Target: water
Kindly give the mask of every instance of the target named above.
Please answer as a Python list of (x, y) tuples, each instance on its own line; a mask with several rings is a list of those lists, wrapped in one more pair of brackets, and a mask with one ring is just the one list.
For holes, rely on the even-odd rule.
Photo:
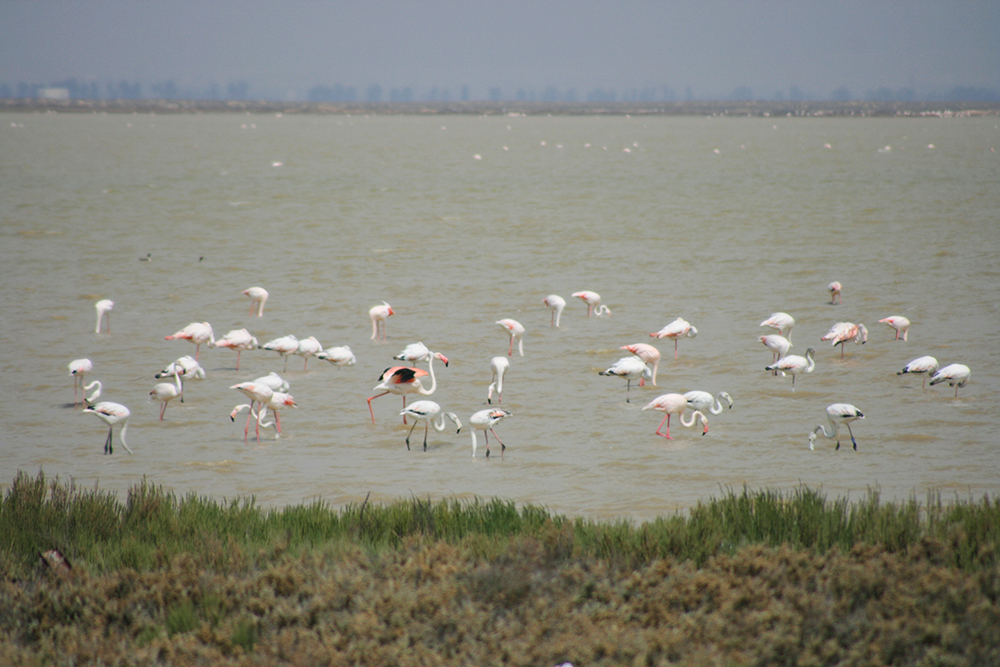
[[(6, 490), (18, 469), (122, 493), (144, 479), (174, 491), (228, 499), (252, 495), (266, 507), (322, 500), (335, 506), (370, 498), (499, 496), (574, 516), (647, 520), (736, 488), (820, 487), (830, 496), (862, 497), (871, 489), (898, 501), (940, 491), (946, 500), (1000, 492), (997, 391), (1000, 266), (1000, 169), (996, 118), (940, 119), (716, 118), (189, 115), (6, 115), (0, 141), (2, 269), (0, 487)], [(493, 322), (507, 316), (525, 325), (524, 357), (513, 356), (501, 405), (515, 414), (495, 429), (508, 446), (505, 456), (472, 457), (469, 433), (431, 433), (429, 450), (406, 450), (398, 396), (375, 399), (373, 426), (365, 400), (393, 355), (418, 339), (449, 357), (432, 398), (464, 419), (485, 406), (490, 357), (507, 352), (508, 338)], [(342, 369), (292, 356), (286, 373), (276, 353), (244, 352), (239, 373), (229, 350), (201, 349), (207, 379), (187, 384), (186, 403), (172, 402), (162, 423), (148, 398), (157, 371), (195, 346), (163, 338), (191, 322), (208, 320), (218, 335), (246, 326), (261, 342), (290, 333), (354, 349), (358, 365)], [(243, 443), (243, 420), (230, 421), (228, 412), (245, 398), (229, 386), (273, 371), (283, 373), (300, 408), (282, 412), (283, 438)], [(132, 408), (127, 440), (136, 453), (103, 456), (104, 423), (73, 408), (69, 360), (91, 357), (107, 398)], [(624, 381), (597, 374), (679, 315), (698, 327), (699, 337), (680, 341), (678, 360), (664, 340), (657, 387), (634, 388), (627, 404)], [(672, 442), (653, 435), (662, 414), (639, 409), (662, 392), (729, 391), (736, 405), (710, 421), (708, 436), (672, 423)], [(796, 316), (793, 354), (817, 347), (817, 369), (795, 382), (763, 372), (772, 355), (758, 341), (759, 323), (776, 310)], [(853, 425), (858, 452), (821, 438), (811, 452), (806, 437), (833, 402), (852, 402), (868, 416)], [(908, 361), (926, 354), (971, 366), (972, 382), (958, 392), (895, 373)], [(872, 330), (865, 346), (848, 345), (845, 357), (818, 338), (837, 320), (863, 322)], [(368, 308), (385, 300), (394, 307), (386, 343), (372, 342)], [(599, 291), (613, 316), (592, 320), (572, 291)], [(271, 291), (263, 318), (252, 318), (242, 290), (257, 284)], [(903, 314), (913, 321), (908, 342), (896, 342), (879, 318)], [(568, 300), (560, 329), (552, 329), (542, 299), (553, 292)], [(94, 302), (113, 298), (112, 333), (96, 335)], [(834, 279), (844, 283), (843, 305), (831, 306), (825, 285)]]

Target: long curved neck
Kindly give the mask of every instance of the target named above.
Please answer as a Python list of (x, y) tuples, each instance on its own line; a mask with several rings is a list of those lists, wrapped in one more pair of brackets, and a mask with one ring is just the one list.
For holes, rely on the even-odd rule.
[(428, 395), (433, 394), (436, 390), (436, 377), (434, 371), (433, 364), (435, 356), (432, 352), (429, 358), (429, 372), (432, 382), (430, 389), (425, 389), (421, 386), (418, 390), (418, 392), (423, 395)]
[[(821, 432), (825, 438), (830, 439), (834, 438), (837, 434), (838, 428), (836, 424), (831, 421), (827, 424), (822, 424), (818, 425), (814, 428), (813, 433), (815, 435)], [(829, 424), (829, 430), (826, 428)]]
[(815, 367), (815, 363), (812, 352), (808, 351), (806, 353), (807, 364), (807, 368), (805, 370), (806, 373), (809, 373), (813, 371)]
[(685, 421), (684, 415), (687, 413), (683, 413), (680, 415), (680, 419), (683, 426), (689, 428), (693, 426), (697, 420), (701, 421), (702, 425), (707, 425), (707, 419), (704, 414), (700, 411), (696, 411), (698, 410), (692, 412), (690, 421)]
[(709, 411), (712, 415), (717, 415), (722, 413), (724, 409), (722, 405), (720, 396), (716, 396), (714, 400), (714, 404), (710, 406)]

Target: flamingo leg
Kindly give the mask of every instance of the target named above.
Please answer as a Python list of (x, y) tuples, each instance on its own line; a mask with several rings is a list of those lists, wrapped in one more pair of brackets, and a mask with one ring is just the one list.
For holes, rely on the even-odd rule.
[(165, 411), (167, 404), (166, 402), (161, 403), (160, 417), (160, 421), (163, 421)]
[[(403, 409), (405, 410), (406, 406), (406, 396), (404, 393), (402, 396)], [(407, 424), (407, 421), (405, 413), (403, 416), (403, 421), (404, 425)]]
[[(669, 434), (669, 421), (670, 415), (668, 412), (660, 423), (656, 431), (656, 435), (669, 439), (673, 439)], [(665, 422), (667, 423), (667, 433), (665, 434), (660, 432)]]
[(627, 378), (627, 403), (631, 402), (630, 401), (629, 393), (630, 391), (630, 382), (631, 382), (630, 378)]
[(281, 431), (280, 418), (279, 411), (273, 409), (274, 418), (275, 416), (276, 435), (276, 439), (280, 435)]
[(288, 359), (287, 355), (282, 355), (284, 358), (284, 368), (283, 372), (287, 372), (287, 363)]
[(246, 424), (245, 429), (245, 443), (247, 443), (248, 439), (249, 424), (253, 413), (253, 405), (256, 402), (252, 400), (251, 402)]
[(514, 335), (511, 335), (510, 340), (510, 344), (509, 349), (508, 356), (512, 356), (512, 351), (514, 339)]
[(238, 372), (239, 368), (240, 360), (241, 352), (242, 351), (238, 350), (238, 354), (237, 358), (236, 369)]
[(104, 452), (106, 454), (112, 454), (113, 452), (112, 435), (113, 437), (113, 427), (109, 427), (108, 435), (105, 443)]
[(857, 443), (853, 435), (853, 433), (851, 429), (850, 424), (846, 424), (847, 427), (852, 441), (853, 447), (854, 450), (857, 451)]
[[(415, 421), (409, 432), (407, 436), (405, 441), (407, 448), (408, 452), (410, 449), (410, 437), (417, 424)], [(426, 447), (426, 442), (425, 445)]]
[(678, 342), (679, 342), (676, 338), (675, 340), (675, 361), (678, 357)]
[[(430, 422), (426, 422), (425, 425), (425, 432), (423, 446), (423, 451), (426, 452), (427, 450), (427, 441), (429, 426)], [(417, 425), (415, 421), (414, 426)]]
[[(372, 400), (390, 393), (387, 391), (380, 394), (371, 397), (367, 399), (373, 424), (375, 424), (375, 420), (371, 403)], [(405, 404), (404, 407), (405, 409)], [(249, 419), (248, 422), (249, 424)]]
[[(501, 446), (501, 458), (503, 458), (505, 450), (505, 445), (500, 439), (492, 428), (488, 429), (493, 433), (497, 441), (500, 442)], [(487, 451), (488, 453), (488, 448)]]

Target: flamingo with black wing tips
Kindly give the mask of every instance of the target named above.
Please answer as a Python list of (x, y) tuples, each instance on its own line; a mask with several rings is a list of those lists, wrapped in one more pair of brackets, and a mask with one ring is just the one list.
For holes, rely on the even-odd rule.
[(815, 367), (814, 357), (815, 349), (811, 347), (806, 350), (805, 357), (797, 355), (788, 355), (781, 359), (777, 362), (766, 367), (765, 370), (770, 371), (778, 371), (784, 374), (791, 374), (793, 378), (792, 383), (792, 389), (794, 392), (796, 375), (804, 373), (807, 374), (812, 372)]
[(558, 328), (560, 323), (561, 314), (567, 302), (562, 297), (555, 294), (551, 294), (543, 299), (543, 304), (547, 306), (551, 311), (551, 319), (550, 326), (553, 327)]
[[(443, 355), (432, 352), (429, 358), (429, 372), (418, 368), (401, 366), (391, 367), (385, 370), (379, 378), (379, 382), (373, 390), (383, 392), (367, 398), (373, 425), (375, 420), (371, 403), (374, 399), (390, 393), (402, 396), (404, 410), (406, 406), (406, 396), (410, 394), (431, 395), (436, 391), (436, 378), (433, 365), (435, 359), (443, 359)], [(421, 378), (428, 375), (431, 377), (431, 385), (429, 389), (422, 386)], [(403, 420), (407, 424), (405, 413)]]
[(505, 445), (492, 428), (502, 419), (513, 416), (513, 414), (505, 410), (497, 408), (492, 408), (479, 411), (473, 414), (470, 418), (472, 446), (473, 450), (473, 457), (475, 457), (477, 446), (476, 430), (483, 431), (486, 444), (486, 457), (488, 460), (490, 452), (487, 431), (493, 434), (496, 439), (501, 445), (501, 458), (505, 451)]
[(187, 340), (196, 345), (196, 351), (195, 360), (199, 360), (200, 348), (200, 344), (207, 343), (211, 346), (215, 344), (214, 335), (211, 325), (207, 322), (193, 322), (174, 334), (165, 336), (165, 340)]
[(525, 332), (525, 328), (520, 323), (513, 319), (505, 318), (495, 322), (510, 335), (510, 343), (508, 356), (512, 356), (512, 352), (514, 340), (517, 339), (520, 356), (523, 356), (523, 336)]
[(257, 306), (257, 317), (262, 317), (265, 304), (268, 298), (269, 294), (267, 290), (258, 286), (254, 286), (242, 291), (242, 294), (246, 295), (250, 300), (250, 308), (249, 315), (254, 316), (254, 306)]
[[(668, 439), (674, 439), (670, 435), (670, 417), (675, 414), (679, 416), (682, 426), (687, 427), (693, 427), (697, 420), (703, 424), (703, 436), (708, 432), (708, 419), (701, 411), (694, 411), (689, 422), (685, 421), (684, 414), (688, 407), (688, 401), (684, 395), (675, 393), (669, 393), (659, 396), (642, 408), (643, 411), (652, 410), (664, 412), (665, 414), (658, 427), (655, 434)], [(660, 430), (666, 422), (667, 427), (666, 433), (661, 433)]]
[(297, 353), (299, 348), (299, 341), (295, 335), (288, 335), (277, 338), (259, 345), (259, 349), (263, 349), (278, 352), (284, 359), (284, 367), (283, 372), (287, 372), (287, 366), (288, 356)]
[(932, 356), (922, 356), (911, 361), (900, 371), (896, 375), (909, 374), (919, 374), (923, 375), (923, 384), (922, 388), (926, 389), (927, 375), (933, 375), (938, 370), (939, 364), (936, 358)]
[(895, 331), (895, 341), (899, 341), (901, 333), (904, 342), (908, 340), (908, 330), (910, 326), (910, 321), (908, 318), (901, 316), (892, 316), (878, 320), (879, 322), (887, 325)]
[(827, 417), (830, 428), (823, 424), (816, 426), (809, 437), (809, 448), (813, 451), (816, 438), (821, 433), (826, 438), (830, 439), (837, 438), (836, 451), (840, 449), (839, 430), (839, 425), (843, 424), (848, 428), (854, 450), (857, 451), (857, 444), (849, 423), (864, 418), (864, 414), (854, 405), (843, 403), (830, 404), (826, 409)]
[(969, 382), (971, 375), (971, 371), (968, 366), (961, 364), (950, 364), (935, 372), (931, 378), (929, 384), (933, 386), (940, 383), (946, 383), (955, 388), (955, 397), (957, 397), (958, 389), (965, 386)]
[(356, 362), (356, 358), (349, 346), (345, 345), (325, 349), (321, 352), (317, 353), (315, 357), (326, 361), (333, 365), (340, 367), (347, 366), (353, 366)]
[(170, 364), (162, 371), (153, 376), (157, 379), (161, 379), (174, 376), (176, 385), (180, 394), (181, 403), (184, 403), (183, 386), (183, 379), (190, 378), (200, 380), (206, 378), (206, 373), (197, 361), (188, 355), (179, 358)]
[(94, 414), (105, 422), (110, 427), (104, 447), (104, 453), (108, 455), (113, 453), (112, 439), (114, 426), (121, 424), (120, 437), (121, 443), (130, 454), (134, 453), (127, 444), (125, 438), (130, 412), (126, 406), (115, 402), (103, 401), (87, 407), (81, 412)]
[[(623, 346), (619, 348), (628, 351), (635, 355), (644, 362), (652, 366), (652, 373), (651, 382), (652, 386), (656, 386), (656, 378), (661, 355), (657, 348), (651, 345), (642, 343)], [(640, 377), (639, 386), (644, 386), (645, 382), (645, 377)]]
[(388, 317), (395, 314), (393, 309), (387, 302), (383, 301), (383, 304), (374, 306), (369, 310), (369, 316), (372, 322), (373, 329), (371, 339), (374, 340), (379, 340), (379, 330), (381, 324), (381, 340), (385, 342), (386, 336), (386, 321)]
[[(425, 423), (425, 432), (423, 446), (423, 451), (427, 450), (428, 429), (432, 427), (437, 432), (443, 432), (446, 426), (445, 421), (446, 417), (457, 426), (456, 434), (461, 431), (462, 423), (458, 416), (452, 412), (443, 412), (439, 404), (430, 400), (421, 400), (413, 403), (399, 414), (414, 418), (414, 423), (405, 440), (408, 451), (410, 447), (410, 438), (419, 421)], [(439, 419), (436, 423), (435, 418)]]
[(693, 338), (697, 336), (698, 330), (688, 322), (679, 316), (678, 318), (664, 327), (664, 328), (657, 332), (649, 333), (650, 337), (659, 338), (667, 338), (675, 341), (675, 360), (679, 354), (677, 350), (679, 339), (685, 337)]
[(630, 386), (632, 380), (641, 378), (652, 379), (652, 372), (643, 360), (635, 355), (630, 357), (624, 357), (620, 359), (607, 369), (598, 373), (602, 376), (616, 376), (626, 379), (627, 383), (626, 400), (630, 403)]

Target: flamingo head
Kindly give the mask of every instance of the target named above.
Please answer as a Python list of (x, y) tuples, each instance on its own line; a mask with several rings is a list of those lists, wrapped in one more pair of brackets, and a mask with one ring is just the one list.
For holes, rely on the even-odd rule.
[(449, 364), (449, 359), (444, 355), (440, 353), (434, 353), (434, 355), (433, 356), (444, 363), (447, 368)]

